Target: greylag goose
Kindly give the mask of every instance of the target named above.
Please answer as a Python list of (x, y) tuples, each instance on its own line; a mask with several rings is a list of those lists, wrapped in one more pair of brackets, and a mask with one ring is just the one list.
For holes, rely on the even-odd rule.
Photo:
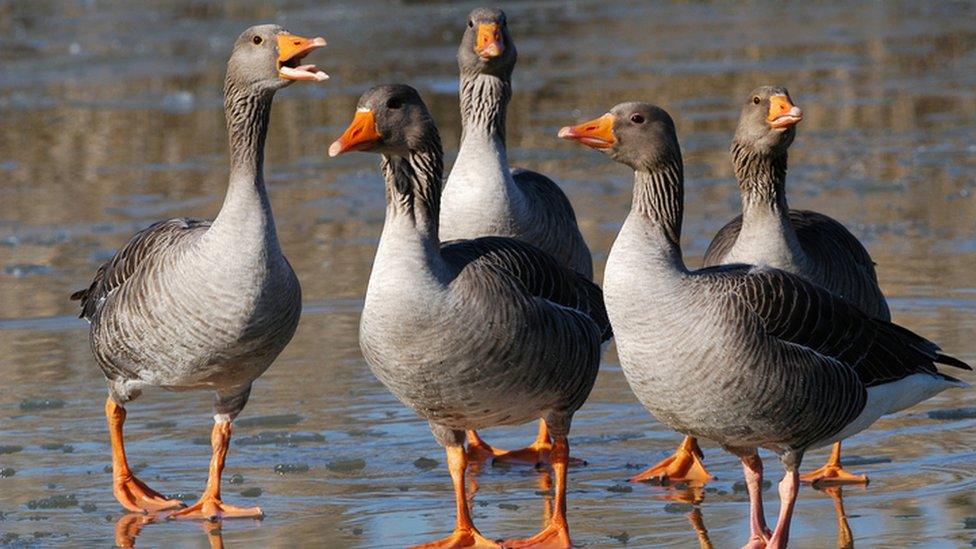
[(182, 502), (167, 498), (135, 477), (127, 462), (123, 441), (124, 406), (151, 386), (172, 390), (211, 390), (215, 392), (212, 457), (206, 489), (198, 502), (169, 516), (177, 518), (261, 517), (260, 507), (240, 508), (221, 502), (220, 480), (231, 433), (231, 423), (247, 403), (252, 385), (290, 341), (299, 320), (301, 305), (300, 284), (281, 250), (262, 173), (264, 144), (274, 92), (297, 80), (321, 81), (328, 77), (313, 65), (300, 65), (301, 59), (314, 49), (326, 45), (323, 38), (308, 39), (291, 34), (275, 24), (251, 27), (238, 37), (228, 64), (224, 91), (231, 164), (228, 192), (215, 220), (176, 218), (156, 223), (138, 233), (95, 273), (91, 286), (70, 296), (81, 302), (82, 316), (90, 322), (90, 343), (95, 359), (109, 382), (109, 395), (104, 406), (111, 437), (114, 495), (125, 508), (140, 513), (180, 507)]
[[(637, 398), (662, 422), (681, 433), (714, 440), (741, 459), (751, 502), (749, 547), (785, 548), (798, 487), (798, 469), (805, 451), (833, 443), (869, 427), (881, 415), (904, 409), (951, 387), (967, 387), (965, 383), (938, 371), (937, 363), (971, 370), (965, 363), (940, 353), (937, 345), (895, 324), (872, 318), (842, 298), (800, 276), (767, 266), (725, 265), (690, 271), (684, 265), (679, 242), (683, 209), (683, 166), (673, 122), (665, 111), (647, 103), (622, 103), (597, 120), (559, 130), (559, 135), (598, 149), (635, 170), (634, 203), (609, 254), (604, 282), (605, 296), (623, 371)], [(761, 503), (762, 464), (756, 451), (761, 446), (777, 453), (787, 472), (779, 486), (781, 505), (775, 532), (767, 530)]]
[[(846, 299), (874, 318), (889, 321), (890, 314), (886, 301), (879, 287), (873, 261), (864, 246), (842, 224), (827, 216), (813, 211), (791, 210), (787, 203), (785, 190), (788, 150), (795, 137), (795, 125), (802, 120), (802, 111), (794, 105), (785, 87), (763, 86), (752, 91), (743, 107), (731, 149), (734, 171), (740, 187), (743, 213), (724, 226), (716, 235), (705, 254), (704, 267), (734, 263), (766, 265), (798, 274)], [(680, 480), (683, 470), (699, 476), (705, 470), (699, 460), (701, 453), (694, 438), (688, 436), (674, 455), (632, 479), (637, 481), (670, 476), (671, 480)], [(843, 469), (840, 459), (842, 443), (836, 442), (826, 465), (800, 478), (805, 482), (867, 483), (867, 476), (852, 474)]]
[(515, 425), (543, 417), (554, 439), (551, 458), (556, 478), (556, 509), (547, 527), (535, 537), (505, 546), (529, 544), (570, 547), (566, 509), (567, 436), (573, 415), (589, 394), (597, 374), (602, 344), (610, 335), (600, 287), (530, 244), (506, 237), (489, 237), (440, 243), (438, 215), (442, 188), (442, 147), (437, 129), (420, 95), (408, 85), (374, 87), (362, 96), (350, 127), (329, 147), (330, 156), (357, 150), (381, 153), (387, 200), (386, 218), (368, 285), (360, 328), (360, 348), (373, 373), (398, 399), (428, 421), (436, 440), (445, 448), (456, 497), (456, 527), (451, 536), (423, 547), (498, 546), (480, 534), (471, 522), (465, 494), (464, 474), (468, 458), (464, 448), (465, 431), (501, 425)]
[[(445, 185), (441, 202), (440, 231), (443, 240), (469, 239), (485, 236), (501, 236), (514, 238), (533, 244), (584, 276), (592, 280), (592, 261), (590, 252), (580, 232), (572, 206), (565, 194), (550, 178), (533, 171), (509, 168), (505, 140), (506, 111), (512, 93), (511, 78), (518, 55), (507, 26), (506, 16), (501, 9), (475, 8), (469, 15), (458, 53), (462, 134), (459, 153)], [(476, 459), (491, 457), (498, 461), (547, 462), (551, 443), (545, 421), (540, 420), (537, 441), (522, 450), (508, 451), (490, 446), (474, 431), (468, 432), (468, 454)]]

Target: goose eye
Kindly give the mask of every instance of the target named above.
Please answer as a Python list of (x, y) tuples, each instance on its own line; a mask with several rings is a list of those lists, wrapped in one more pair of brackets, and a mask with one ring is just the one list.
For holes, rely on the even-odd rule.
[(754, 98), (753, 96), (752, 102), (757, 105), (761, 102), (761, 101), (760, 97), (756, 96)]
[(263, 40), (262, 37), (258, 36), (254, 36), (252, 40), (255, 45), (259, 45), (262, 44)]
[(402, 99), (398, 98), (390, 98), (387, 103), (387, 108), (392, 109), (399, 109), (402, 107), (403, 103)]
[(631, 121), (637, 124), (642, 124), (645, 122), (645, 118), (642, 115), (638, 114), (634, 114), (630, 117)]

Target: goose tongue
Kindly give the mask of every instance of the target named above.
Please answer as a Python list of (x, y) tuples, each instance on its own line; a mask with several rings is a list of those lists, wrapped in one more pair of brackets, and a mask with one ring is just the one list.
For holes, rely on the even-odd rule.
[(312, 64), (307, 64), (295, 67), (283, 66), (279, 69), (279, 73), (284, 77), (293, 80), (305, 80), (324, 81), (330, 78), (327, 74), (317, 69), (316, 65)]

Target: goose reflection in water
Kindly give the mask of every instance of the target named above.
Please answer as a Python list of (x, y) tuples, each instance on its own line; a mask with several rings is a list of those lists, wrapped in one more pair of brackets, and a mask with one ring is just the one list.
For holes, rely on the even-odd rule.
[[(704, 501), (704, 493), (700, 485), (689, 486), (682, 483), (681, 487), (669, 489), (662, 499), (695, 505), (685, 516), (686, 516), (697, 538), (700, 549), (714, 549), (705, 524), (701, 505)], [(836, 545), (838, 549), (854, 549), (853, 535), (844, 506), (843, 497), (843, 487), (837, 483), (833, 485), (819, 485), (814, 487), (817, 492), (821, 492), (827, 495), (832, 499), (837, 525)]]
[[(117, 519), (115, 526), (115, 546), (123, 548), (136, 548), (136, 539), (142, 532), (146, 525), (166, 519), (156, 513), (146, 514), (126, 513)], [(219, 519), (215, 521), (206, 521), (199, 523), (206, 536), (211, 549), (223, 549), (222, 526), (222, 521)]]

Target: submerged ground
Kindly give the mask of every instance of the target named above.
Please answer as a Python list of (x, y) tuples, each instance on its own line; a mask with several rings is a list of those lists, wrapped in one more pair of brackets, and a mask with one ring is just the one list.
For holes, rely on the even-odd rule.
[[(136, 546), (205, 546), (222, 535), (228, 545), (394, 547), (445, 535), (453, 524), (453, 503), (443, 455), (422, 423), (374, 380), (357, 350), (357, 321), (384, 210), (377, 157), (355, 154), (328, 161), (325, 149), (349, 122), (359, 93), (378, 82), (408, 81), (426, 95), (451, 155), (459, 138), (454, 55), (469, 5), (289, 2), (275, 8), (259, 2), (142, 2), (0, 2), (0, 414), (0, 544), (107, 546), (119, 530), (135, 534), (137, 522), (123, 514), (111, 496), (108, 441), (102, 410), (104, 383), (88, 352), (86, 327), (67, 298), (136, 230), (168, 215), (212, 216), (220, 206), (227, 174), (220, 91), (226, 57), (238, 32), (255, 22), (280, 22), (296, 33), (327, 36), (331, 46), (312, 55), (333, 80), (321, 85), (297, 84), (277, 95), (268, 142), (267, 178), (284, 249), (304, 284), (305, 313), (293, 343), (255, 387), (231, 449), (224, 493), (231, 502), (262, 505), (266, 520), (225, 522), (220, 529), (189, 523), (146, 524)], [(793, 147), (788, 185), (792, 206), (819, 210), (842, 220), (871, 248), (896, 321), (928, 336), (962, 359), (976, 363), (976, 197), (976, 34), (973, 4), (859, 3), (855, 7), (756, 2), (740, 5), (537, 2), (505, 4), (520, 55), (508, 125), (511, 160), (553, 176), (571, 196), (599, 270), (629, 204), (631, 174), (596, 153), (554, 138), (559, 126), (601, 114), (618, 101), (640, 99), (656, 102), (674, 114), (685, 156), (688, 185), (684, 243), (689, 263), (696, 265), (710, 237), (739, 207), (726, 152), (740, 103), (757, 84), (785, 84), (806, 114)], [(573, 426), (572, 451), (591, 465), (570, 470), (570, 524), (576, 543), (589, 546), (736, 546), (747, 539), (747, 499), (736, 460), (706, 443), (706, 461), (718, 478), (703, 490), (625, 484), (628, 474), (668, 454), (679, 438), (656, 423), (630, 395), (611, 346), (594, 392)], [(954, 391), (878, 424), (846, 445), (851, 469), (871, 475), (871, 485), (842, 492), (854, 545), (966, 547), (976, 538), (976, 392)], [(155, 487), (192, 498), (202, 491), (209, 457), (210, 395), (155, 392), (131, 405), (127, 431), (131, 458)], [(494, 537), (525, 535), (538, 529), (550, 499), (546, 474), (515, 467), (479, 471), (473, 513), (483, 532)], [(803, 488), (794, 524), (795, 548), (826, 547), (846, 537), (834, 513), (834, 494)], [(534, 426), (485, 432), (489, 440), (511, 446), (530, 441)], [(775, 488), (768, 490), (767, 513), (776, 516)], [(782, 470), (772, 458), (767, 468), (774, 483)], [(824, 452), (809, 454), (807, 464), (820, 465)]]

